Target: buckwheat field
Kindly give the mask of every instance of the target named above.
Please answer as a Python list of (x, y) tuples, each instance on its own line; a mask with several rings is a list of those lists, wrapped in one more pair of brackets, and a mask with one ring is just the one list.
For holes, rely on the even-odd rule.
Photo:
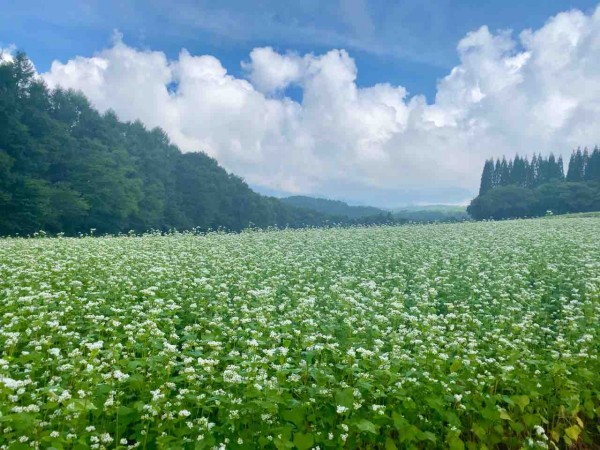
[(450, 449), (597, 448), (600, 437), (600, 220), (593, 217), (417, 226), (194, 234), (0, 240), (0, 449), (109, 449), (314, 448)]

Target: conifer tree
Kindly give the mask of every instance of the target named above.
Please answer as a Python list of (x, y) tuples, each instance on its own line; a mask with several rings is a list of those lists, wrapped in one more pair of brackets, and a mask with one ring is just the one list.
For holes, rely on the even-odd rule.
[(530, 185), (529, 175), (530, 171), (530, 164), (527, 157), (526, 156), (523, 160), (524, 164), (524, 173), (525, 171), (524, 178), (524, 185), (525, 187), (529, 187)]
[(562, 164), (562, 158), (557, 161), (553, 153), (550, 154), (546, 163), (546, 182), (555, 181), (559, 180), (562, 181), (564, 177), (563, 173)]
[(525, 164), (525, 160), (518, 155), (516, 155), (513, 163), (512, 161), (511, 180), (511, 184), (513, 184), (525, 187), (527, 184), (527, 169)]
[(500, 178), (499, 183), (501, 186), (505, 186), (509, 184), (510, 180), (510, 173), (508, 164), (505, 157), (504, 156), (500, 164)]
[(546, 183), (549, 179), (549, 175), (550, 173), (549, 168), (549, 164), (548, 159), (545, 159), (540, 153), (538, 156), (538, 173), (536, 186), (537, 185)]
[(479, 195), (483, 195), (491, 189), (493, 188), (494, 163), (492, 159), (486, 160), (484, 166), (481, 178), (480, 186)]
[(584, 162), (583, 153), (579, 147), (577, 150), (573, 152), (570, 158), (568, 170), (566, 179), (570, 182), (579, 182), (583, 180), (584, 168)]
[(564, 181), (565, 176), (564, 173), (564, 164), (563, 159), (561, 154), (558, 159), (556, 165), (557, 163), (557, 170), (556, 168), (557, 177), (560, 181)]
[(497, 158), (495, 163), (493, 175), (493, 186), (496, 187), (500, 185), (501, 173), (501, 163), (499, 159)]
[(593, 151), (589, 157), (589, 159), (585, 168), (585, 175), (584, 177), (586, 181), (591, 181), (600, 182), (600, 149), (596, 146)]
[(588, 165), (590, 156), (587, 148), (584, 148), (582, 159), (583, 160), (580, 175), (582, 181), (585, 180), (585, 174), (587, 166)]
[(529, 187), (533, 187), (537, 184), (539, 169), (539, 164), (537, 155), (534, 153), (531, 163), (529, 164), (529, 168), (527, 176), (527, 186)]

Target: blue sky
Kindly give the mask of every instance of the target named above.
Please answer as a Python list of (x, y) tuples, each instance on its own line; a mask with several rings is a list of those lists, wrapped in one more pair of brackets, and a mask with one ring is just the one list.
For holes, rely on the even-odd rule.
[(358, 67), (358, 85), (363, 86), (384, 82), (405, 86), (410, 94), (424, 94), (430, 102), (435, 95), (436, 84), (458, 61), (455, 49), (458, 41), (468, 32), (486, 24), (491, 30), (503, 29), (520, 30), (540, 27), (551, 15), (573, 8), (588, 12), (598, 3), (590, 0), (567, 1), (475, 0), (410, 0), (406, 1), (380, 0), (323, 1), (319, 0), (293, 1), (268, 0), (256, 1), (234, 0), (208, 1), (54, 0), (4, 0), (0, 17), (0, 45), (13, 44), (27, 52), (41, 71), (47, 70), (54, 59), (65, 61), (77, 55), (90, 55), (108, 45), (114, 29), (121, 31), (129, 45), (163, 51), (174, 58), (183, 47), (195, 54), (216, 55), (231, 74), (242, 75), (240, 64), (254, 47), (270, 46), (279, 51), (292, 50), (302, 54), (310, 52), (321, 53), (333, 48), (344, 48), (350, 52)]
[(391, 208), (412, 203), (466, 203), (477, 193), (481, 165), (486, 158), (552, 152), (568, 157), (572, 148), (600, 145), (600, 10), (596, 1), (433, 0), (315, 0), (295, 1), (107, 0), (81, 1), (4, 0), (0, 5), (0, 49), (12, 46), (26, 51), (50, 87), (60, 86), (82, 90), (99, 110), (113, 109), (122, 120), (142, 120), (148, 127), (161, 126), (183, 151), (205, 151), (230, 171), (241, 176), (262, 193), (313, 195)]

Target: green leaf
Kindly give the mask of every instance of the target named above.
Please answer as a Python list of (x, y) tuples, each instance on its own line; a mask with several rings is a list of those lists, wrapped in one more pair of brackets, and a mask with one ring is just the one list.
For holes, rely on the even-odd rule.
[(72, 450), (87, 450), (89, 449), (89, 445), (81, 443), (82, 442), (78, 442), (73, 445)]
[(291, 449), (294, 447), (294, 443), (291, 440), (291, 427), (284, 427), (273, 431), (277, 436), (281, 436), (274, 439), (273, 442), (275, 444), (276, 448), (280, 450), (285, 449)]
[(422, 442), (423, 441), (427, 440), (433, 443), (437, 442), (436, 441), (436, 436), (434, 433), (427, 431), (421, 434), (419, 438)]
[(502, 398), (506, 403), (512, 406), (515, 404), (513, 400), (509, 397), (505, 395), (503, 395)]
[(510, 427), (518, 434), (520, 434), (525, 428), (525, 427), (522, 423), (513, 421), (510, 421)]
[(281, 413), (283, 419), (296, 425), (299, 429), (303, 428), (305, 421), (305, 414), (303, 409), (300, 406), (289, 410), (286, 410)]
[(504, 410), (501, 410), (500, 413), (500, 418), (504, 420), (512, 420), (511, 416)]
[(456, 436), (452, 436), (448, 441), (449, 450), (464, 450), (465, 446), (464, 447), (464, 443), (460, 438)]
[(369, 421), (365, 419), (360, 419), (355, 425), (360, 431), (365, 432), (376, 434), (378, 433), (378, 428), (376, 425)]
[(126, 416), (130, 415), (135, 412), (135, 410), (126, 406), (122, 405), (120, 405), (117, 410), (120, 417), (121, 416)]
[(450, 371), (453, 373), (458, 371), (460, 368), (462, 364), (462, 361), (459, 359), (455, 359), (451, 365), (450, 367)]
[(31, 446), (27, 444), (18, 442), (14, 443), (13, 443), (9, 446), (10, 450), (31, 450)]
[(457, 428), (461, 426), (461, 421), (459, 417), (453, 412), (452, 411), (448, 411), (444, 414), (448, 423), (453, 426), (457, 427)]
[(530, 400), (528, 396), (524, 395), (519, 395), (517, 396), (513, 396), (512, 399), (520, 408), (522, 413), (523, 412), (525, 408), (530, 402)]
[(481, 441), (485, 440), (486, 436), (487, 435), (485, 430), (482, 426), (477, 423), (476, 423), (472, 426), (471, 430)]
[(294, 445), (300, 450), (307, 450), (313, 447), (314, 443), (314, 438), (312, 434), (308, 433), (295, 433), (293, 441)]
[(62, 444), (59, 440), (55, 439), (54, 439), (50, 441), (50, 445), (48, 448), (48, 450), (52, 449), (53, 450), (61, 450), (64, 448)]
[(2, 421), (10, 423), (14, 428), (15, 430), (20, 431), (30, 430), (33, 426), (35, 422), (35, 415), (28, 413), (19, 413), (17, 414), (10, 414), (2, 417)]
[(392, 439), (388, 437), (386, 440), (385, 445), (385, 450), (397, 450), (397, 447), (395, 443)]
[(568, 437), (574, 441), (577, 441), (578, 437), (581, 432), (581, 428), (577, 425), (574, 425), (570, 427), (565, 429), (565, 433)]
[(292, 449), (294, 448), (294, 444), (292, 442), (284, 440), (278, 439), (274, 439), (274, 443), (277, 449), (279, 450)]
[(425, 400), (428, 406), (435, 410), (439, 412), (441, 412), (445, 411), (445, 404), (442, 398), (438, 397), (434, 397), (432, 398), (428, 398)]
[(336, 404), (339, 405), (344, 406), (348, 408), (352, 408), (354, 399), (353, 390), (352, 388), (341, 389), (336, 391)]
[(391, 413), (395, 428), (398, 429), (407, 425), (408, 425), (408, 421), (400, 414), (396, 412)]

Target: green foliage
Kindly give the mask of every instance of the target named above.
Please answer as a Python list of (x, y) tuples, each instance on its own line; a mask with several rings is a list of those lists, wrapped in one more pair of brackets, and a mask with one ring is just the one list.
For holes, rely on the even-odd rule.
[(546, 215), (549, 210), (554, 214), (560, 214), (596, 211), (600, 210), (600, 183), (582, 182), (556, 182), (543, 184), (533, 189), (511, 185), (499, 187), (475, 198), (468, 207), (469, 214), (476, 219), (502, 219), (520, 217), (533, 217)]
[(562, 156), (557, 159), (551, 153), (546, 160), (540, 155), (534, 155), (531, 163), (517, 155), (513, 161), (497, 160), (495, 167), (492, 160), (486, 161), (483, 169), (479, 196), (472, 201), (468, 208), (469, 214), (476, 219), (500, 219), (520, 217), (532, 217), (546, 215), (548, 211), (554, 214), (561, 214), (594, 211), (600, 209), (600, 149), (595, 148), (591, 155), (587, 150), (582, 151), (579, 149), (572, 153), (565, 182)]
[(481, 178), (479, 193), (481, 195), (483, 195), (494, 187), (494, 165), (493, 160), (486, 160), (483, 170)]
[(344, 202), (332, 200), (302, 196), (291, 196), (280, 199), (285, 203), (294, 206), (336, 216), (345, 216), (351, 219), (357, 219), (385, 214), (388, 212), (378, 208), (366, 206), (351, 206)]
[(555, 217), (551, 219), (396, 227), (367, 227), (195, 234), (179, 233), (112, 237), (0, 238), (0, 448), (12, 448), (281, 449), (538, 449), (593, 448), (600, 439), (600, 310), (599, 219)]
[(532, 190), (527, 188), (514, 185), (508, 185), (495, 188), (480, 196), (474, 199), (468, 207), (468, 211), (471, 216), (476, 219), (499, 219), (511, 217), (523, 217), (532, 216), (531, 211), (532, 207), (535, 203), (535, 196)]

